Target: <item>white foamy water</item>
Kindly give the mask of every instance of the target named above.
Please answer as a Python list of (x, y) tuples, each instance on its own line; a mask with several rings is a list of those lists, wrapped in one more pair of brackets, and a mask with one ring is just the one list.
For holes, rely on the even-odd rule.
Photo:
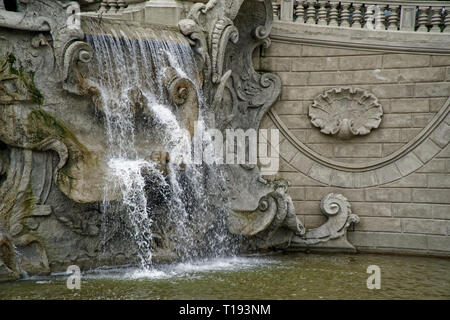
[(198, 278), (216, 272), (234, 272), (259, 268), (278, 263), (273, 259), (269, 259), (262, 257), (243, 257), (233, 256), (235, 257), (206, 259), (193, 262), (158, 265), (145, 270), (136, 268), (100, 268), (83, 273), (83, 279), (103, 279), (126, 280), (161, 280), (175, 278)]

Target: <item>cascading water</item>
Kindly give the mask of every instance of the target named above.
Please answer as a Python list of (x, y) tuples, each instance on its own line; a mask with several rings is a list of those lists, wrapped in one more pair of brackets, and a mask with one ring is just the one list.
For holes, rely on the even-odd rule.
[[(223, 178), (218, 167), (190, 163), (187, 159), (192, 159), (192, 142), (187, 130), (183, 129), (173, 112), (161, 79), (165, 66), (161, 52), (168, 58), (170, 65), (181, 75), (196, 84), (200, 107), (200, 126), (205, 126), (201, 120), (204, 107), (193, 53), (188, 43), (180, 33), (174, 30), (156, 27), (146, 28), (138, 26), (94, 20), (86, 20), (85, 26), (88, 42), (94, 50), (96, 59), (90, 80), (99, 91), (98, 107), (102, 112), (106, 130), (108, 150), (108, 165), (116, 183), (105, 186), (105, 196), (119, 189), (121, 199), (117, 204), (104, 200), (105, 216), (103, 225), (104, 243), (106, 247), (114, 237), (132, 243), (138, 255), (142, 268), (149, 268), (152, 262), (152, 254), (157, 246), (165, 246), (176, 253), (181, 260), (197, 259), (202, 257), (221, 256), (232, 253), (237, 249), (235, 239), (228, 234), (225, 223), (227, 213), (223, 187)], [(155, 151), (169, 154), (166, 176), (159, 162), (152, 160), (152, 155)]]

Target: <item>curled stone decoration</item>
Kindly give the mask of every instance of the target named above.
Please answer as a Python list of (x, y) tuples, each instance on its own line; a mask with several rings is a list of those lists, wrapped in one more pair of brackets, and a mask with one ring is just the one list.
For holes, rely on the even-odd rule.
[(364, 89), (347, 87), (333, 88), (316, 97), (309, 109), (309, 115), (314, 126), (319, 127), (322, 133), (330, 135), (336, 135), (343, 139), (348, 139), (357, 135), (366, 135), (370, 133), (372, 129), (378, 128), (382, 120), (383, 110), (381, 105), (376, 97)]

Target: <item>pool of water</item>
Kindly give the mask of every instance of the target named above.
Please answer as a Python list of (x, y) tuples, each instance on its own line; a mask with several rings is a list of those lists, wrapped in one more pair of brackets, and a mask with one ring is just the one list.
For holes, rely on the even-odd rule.
[[(278, 254), (276, 255), (254, 255), (166, 265), (160, 265), (149, 271), (141, 271), (131, 267), (111, 268), (101, 268), (82, 273), (81, 290), (69, 290), (66, 285), (67, 275), (63, 273), (57, 273), (47, 277), (32, 277), (14, 282), (0, 284), (0, 299), (194, 299), (385, 299), (450, 299), (450, 260), (437, 258), (363, 254), (350, 255), (344, 254)], [(367, 268), (371, 265), (379, 266), (381, 271), (381, 288), (369, 290), (367, 286)]]

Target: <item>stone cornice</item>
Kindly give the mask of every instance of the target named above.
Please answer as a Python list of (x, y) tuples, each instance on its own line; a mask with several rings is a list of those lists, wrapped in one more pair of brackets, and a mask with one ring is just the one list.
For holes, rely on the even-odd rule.
[(426, 33), (399, 31), (393, 32), (385, 30), (354, 29), (352, 28), (336, 28), (325, 26), (303, 24), (292, 22), (276, 21), (273, 25), (272, 31), (270, 36), (272, 40), (279, 42), (298, 43), (304, 43), (329, 47), (334, 46), (354, 48), (365, 50), (396, 52), (444, 54), (450, 54), (450, 34), (438, 33)]

